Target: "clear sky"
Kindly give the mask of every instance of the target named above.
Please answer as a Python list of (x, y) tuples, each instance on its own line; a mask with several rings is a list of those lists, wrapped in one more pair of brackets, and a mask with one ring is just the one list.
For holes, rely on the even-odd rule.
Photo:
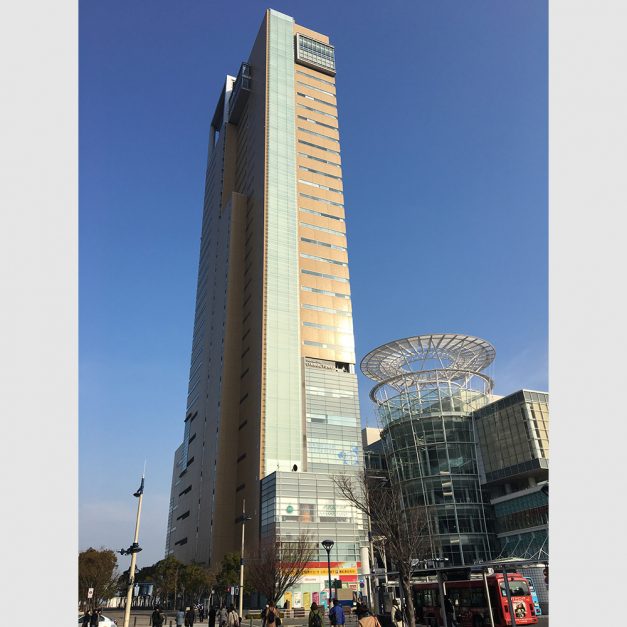
[[(499, 395), (523, 388), (547, 390), (547, 2), (543, 0), (438, 0), (319, 0), (312, 2), (278, 0), (271, 5), (255, 1), (80, 1), (80, 216), (79, 220), (80, 376), (80, 547), (126, 548), (131, 544), (137, 499), (132, 498), (146, 458), (147, 472), (138, 564), (142, 567), (163, 558), (173, 454), (182, 438), (189, 364), (209, 123), (226, 74), (235, 74), (248, 55), (267, 7), (293, 16), (299, 24), (329, 35), (336, 51), (338, 101), (357, 359), (388, 340), (425, 333), (455, 332), (481, 336), (494, 344), (498, 355), (491, 372)], [(374, 413), (367, 396), (371, 383), (359, 376), (363, 423), (375, 426)]]

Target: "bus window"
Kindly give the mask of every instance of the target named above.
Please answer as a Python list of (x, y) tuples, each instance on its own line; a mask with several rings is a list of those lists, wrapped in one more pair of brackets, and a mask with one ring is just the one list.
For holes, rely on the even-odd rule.
[[(512, 581), (508, 581), (509, 585), (510, 591), (511, 596), (525, 596), (530, 595), (530, 591), (527, 582), (518, 580), (514, 580)], [(506, 597), (507, 595), (505, 585), (502, 581), (500, 584), (501, 596)]]
[(483, 589), (472, 589), (471, 594), (471, 598), (470, 603), (471, 607), (480, 608), (486, 606), (487, 604), (485, 596), (485, 593)]

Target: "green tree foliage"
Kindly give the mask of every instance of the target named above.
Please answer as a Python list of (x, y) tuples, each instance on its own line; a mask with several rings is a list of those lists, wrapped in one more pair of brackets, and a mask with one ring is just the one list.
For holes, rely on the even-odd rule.
[(201, 565), (192, 563), (183, 567), (180, 576), (181, 593), (183, 598), (183, 605), (187, 605), (200, 602), (204, 599), (209, 597), (215, 578), (209, 570)]
[[(103, 547), (99, 550), (90, 547), (78, 555), (78, 590), (79, 600), (87, 604), (96, 605), (103, 601), (111, 598), (116, 593), (118, 585), (117, 557), (114, 551)], [(93, 588), (94, 592), (90, 604), (87, 598), (89, 588)]]
[(219, 596), (221, 602), (223, 602), (228, 588), (230, 586), (234, 586), (239, 584), (240, 565), (240, 553), (227, 553), (222, 560), (220, 570), (216, 577), (216, 584), (215, 589)]
[(162, 602), (167, 608), (171, 595), (175, 600), (179, 589), (182, 572), (185, 567), (182, 563), (171, 555), (148, 568), (152, 571), (152, 581), (154, 584), (156, 593), (160, 598)]

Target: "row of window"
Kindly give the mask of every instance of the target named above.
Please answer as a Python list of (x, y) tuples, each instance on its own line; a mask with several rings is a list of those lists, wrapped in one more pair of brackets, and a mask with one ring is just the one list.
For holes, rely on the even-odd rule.
[(338, 293), (320, 289), (307, 286), (301, 286), (301, 290), (339, 298), (350, 299), (350, 295), (348, 294)]
[(331, 113), (325, 112), (315, 108), (304, 105), (304, 104), (299, 103), (298, 102), (297, 107), (328, 117), (330, 117), (337, 120), (337, 116)]
[(312, 75), (303, 71), (299, 70), (296, 70), (296, 73), (305, 76), (310, 79), (318, 82), (327, 84), (331, 86), (335, 87), (335, 83)]
[(305, 116), (297, 115), (297, 119), (303, 120), (313, 124), (315, 124), (335, 131), (338, 132), (338, 127), (336, 126), (323, 123), (314, 119), (309, 118)]
[(324, 134), (315, 132), (312, 131), (301, 127), (297, 127), (299, 131), (315, 136), (323, 138), (326, 140), (339, 144), (340, 143), (338, 139), (330, 137)]
[(333, 188), (320, 184), (305, 180), (301, 179), (298, 179), (298, 182), (306, 185), (333, 192), (343, 194), (343, 192), (341, 189)]
[(310, 154), (301, 152), (297, 152), (299, 156), (304, 157), (308, 159), (323, 163), (327, 165), (339, 168), (341, 168), (341, 165), (335, 162), (334, 162), (314, 156)]
[(333, 175), (304, 166), (299, 166), (299, 169), (304, 171), (334, 179), (340, 181), (342, 180), (342, 177), (340, 176)]
[[(338, 202), (315, 196), (299, 192), (299, 196), (312, 200), (343, 208), (344, 206), (343, 204)], [(333, 216), (327, 215), (324, 217), (335, 217)], [(341, 219), (340, 217), (335, 219)], [(321, 214), (324, 215), (326, 214)]]
[(309, 238), (301, 237), (301, 241), (307, 243), (326, 247), (344, 252), (347, 252), (347, 247), (339, 246), (325, 242), (320, 241), (318, 240), (314, 240)]
[(348, 267), (348, 263), (344, 262), (316, 256), (304, 253), (300, 253), (300, 257), (317, 261), (334, 264), (343, 267)]
[(326, 213), (306, 208), (302, 207), (299, 207), (300, 211), (314, 215), (318, 215), (319, 216), (336, 220), (341, 222), (345, 222), (344, 218), (336, 216)]
[(301, 226), (312, 229), (317, 230), (334, 235), (335, 236), (339, 236), (344, 237), (346, 233), (339, 231), (320, 226), (307, 223), (301, 221), (300, 224)]
[(332, 350), (347, 351), (352, 351), (352, 347), (333, 344), (322, 343), (306, 340), (302, 342), (304, 345), (309, 346)]
[(333, 97), (335, 98), (336, 94), (327, 90), (310, 85), (301, 81), (297, 80), (296, 83), (301, 86)]
[(324, 306), (306, 304), (302, 304), (302, 308), (310, 310), (333, 314), (336, 315), (340, 315), (350, 317), (352, 317), (352, 312), (348, 311), (339, 310), (331, 308), (323, 307)]
[(343, 330), (338, 327), (334, 326), (315, 323), (305, 321), (302, 326), (306, 326), (323, 330), (327, 330), (332, 331), (338, 333), (350, 333), (350, 331)]
[(300, 271), (304, 274), (318, 277), (332, 280), (340, 282), (348, 283), (349, 279), (343, 277), (339, 277), (334, 275), (331, 275), (303, 269)]
[[(336, 107), (335, 103), (332, 103), (309, 95), (301, 92), (297, 92), (297, 96), (299, 96), (307, 100), (328, 106), (336, 110), (335, 107)], [(298, 105), (298, 100), (297, 103)]]

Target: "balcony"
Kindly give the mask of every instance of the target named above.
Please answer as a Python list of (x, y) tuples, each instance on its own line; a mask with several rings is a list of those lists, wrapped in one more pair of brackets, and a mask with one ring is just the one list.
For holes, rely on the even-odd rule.
[(237, 124), (240, 119), (251, 90), (252, 79), (251, 72), (251, 68), (250, 64), (243, 62), (240, 67), (229, 101), (229, 123), (233, 124)]

